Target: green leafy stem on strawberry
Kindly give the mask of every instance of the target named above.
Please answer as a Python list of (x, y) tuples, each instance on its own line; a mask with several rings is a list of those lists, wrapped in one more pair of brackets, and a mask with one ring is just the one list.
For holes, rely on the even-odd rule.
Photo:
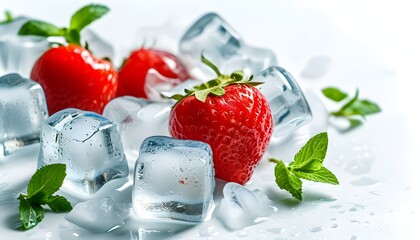
[(179, 102), (181, 100), (189, 96), (195, 96), (199, 101), (204, 102), (209, 94), (217, 96), (224, 96), (225, 92), (224, 88), (229, 85), (234, 84), (244, 84), (248, 85), (255, 86), (262, 84), (262, 82), (252, 82), (253, 76), (252, 74), (249, 78), (245, 78), (244, 72), (240, 70), (234, 72), (229, 75), (225, 75), (221, 73), (217, 67), (209, 60), (202, 55), (201, 57), (201, 61), (215, 72), (217, 76), (216, 78), (209, 81), (196, 86), (194, 86), (192, 90), (184, 89), (185, 95), (180, 94), (176, 94), (169, 97)]
[[(92, 4), (81, 8), (76, 13), (72, 15), (69, 27), (58, 27), (50, 23), (42, 21), (36, 20), (30, 20), (24, 24), (21, 28), (18, 33), (20, 35), (33, 35), (46, 37), (55, 36), (64, 37), (69, 44), (74, 44), (82, 47), (81, 42), (80, 32), (87, 26), (94, 21), (100, 18), (104, 15), (109, 12), (109, 8), (103, 5)], [(87, 43), (85, 43), (85, 48), (88, 49)]]

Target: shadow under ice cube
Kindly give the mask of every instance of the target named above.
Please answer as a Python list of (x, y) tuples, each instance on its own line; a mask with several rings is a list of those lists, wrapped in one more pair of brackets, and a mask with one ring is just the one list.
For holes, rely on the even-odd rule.
[(271, 66), (276, 65), (276, 59), (275, 55), (271, 50), (253, 47), (246, 44), (241, 37), (225, 20), (215, 13), (208, 13), (195, 22), (186, 32), (179, 43), (180, 53), (183, 58), (185, 63), (194, 77), (201, 80), (208, 80), (215, 75), (201, 61), (201, 54), (204, 54), (206, 58), (210, 59), (219, 68), (222, 73), (230, 73), (239, 70), (243, 70), (246, 75), (255, 74)]
[(181, 140), (168, 137), (155, 136), (146, 139), (141, 146), (139, 157), (136, 163), (134, 176), (133, 199), (133, 207), (137, 217), (147, 219), (169, 219), (194, 222), (198, 222), (204, 220), (212, 204), (213, 198), (213, 193), (215, 185), (212, 152), (210, 146), (203, 142), (187, 140)]
[(38, 167), (55, 163), (64, 163), (67, 167), (66, 171), (67, 175), (61, 189), (65, 192), (73, 196), (80, 198), (87, 198), (99, 190), (103, 185), (112, 180), (128, 177), (128, 167), (126, 158), (123, 149), (119, 133), (114, 122), (93, 112), (87, 112), (76, 109), (66, 109), (56, 113), (46, 120), (42, 128), (41, 137), (41, 144), (38, 162)]
[(48, 116), (48, 112), (46, 104), (45, 97), (43, 90), (39, 84), (28, 79), (23, 78), (17, 74), (8, 74), (0, 78), (0, 156), (5, 155), (9, 155), (19, 148), (30, 144), (39, 142), (39, 136), (42, 124)]

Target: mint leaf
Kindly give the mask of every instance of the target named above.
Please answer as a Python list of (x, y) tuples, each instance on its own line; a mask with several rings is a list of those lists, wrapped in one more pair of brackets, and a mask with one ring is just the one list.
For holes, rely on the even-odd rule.
[(62, 196), (57, 195), (49, 198), (47, 204), (51, 209), (52, 211), (57, 212), (68, 212), (72, 210), (72, 206), (71, 205), (66, 198)]
[(5, 24), (7, 24), (13, 21), (14, 19), (11, 12), (7, 10), (6, 9), (5, 14), (6, 19), (2, 21), (0, 21), (0, 25)]
[(375, 103), (368, 100), (360, 100), (353, 104), (353, 108), (358, 110), (358, 111), (364, 115), (368, 115), (380, 112), (381, 110), (379, 106)]
[(26, 230), (30, 229), (37, 225), (40, 221), (41, 222), (44, 217), (44, 209), (39, 205), (31, 203), (28, 200), (25, 196), (21, 194), (18, 199), (20, 200), (19, 209), (20, 215), (20, 219), (22, 223), (23, 228)]
[(318, 159), (321, 163), (324, 159), (327, 151), (328, 143), (328, 137), (326, 132), (322, 132), (313, 137), (301, 148), (299, 152), (295, 155), (294, 160), (291, 164), (297, 168), (299, 168), (305, 165), (314, 159)]
[(313, 172), (307, 173), (309, 172), (298, 171), (296, 170), (292, 172), (297, 176), (297, 177), (312, 181), (317, 182), (332, 184), (337, 185), (339, 184), (338, 180), (335, 175), (326, 168), (322, 166), (319, 170)]
[(55, 212), (69, 212), (72, 208), (69, 202), (64, 197), (56, 195), (55, 197), (51, 195), (58, 191), (62, 184), (66, 175), (66, 164), (50, 164), (38, 169), (32, 177), (28, 185), (27, 194), (20, 194), (19, 198), (20, 202), (19, 209), (20, 215), (20, 219), (25, 230), (29, 229), (37, 225), (44, 217), (44, 209), (40, 206), (46, 204)]
[(335, 175), (322, 165), (323, 162), (326, 155), (328, 143), (328, 136), (326, 132), (323, 132), (312, 137), (300, 150), (294, 157), (294, 161), (290, 163), (287, 168), (282, 161), (272, 158), (268, 159), (271, 162), (277, 163), (275, 170), (276, 184), (282, 189), (286, 190), (292, 194), (292, 196), (301, 201), (302, 201), (302, 183), (301, 179), (324, 183), (335, 184), (335, 185), (339, 184), (338, 180)]
[(84, 7), (78, 10), (72, 17), (70, 23), (70, 29), (73, 29), (78, 31), (79, 32), (88, 25), (94, 21), (100, 18), (104, 15), (109, 12), (109, 8), (103, 5), (93, 4)]
[(66, 164), (50, 164), (52, 165), (47, 165), (37, 170), (35, 174), (32, 177), (29, 183), (27, 190), (27, 195), (30, 200), (34, 202), (38, 202), (44, 204), (48, 202), (48, 198), (54, 193), (59, 190), (63, 182), (66, 175)]
[(33, 35), (46, 37), (53, 36), (64, 36), (66, 32), (66, 30), (55, 26), (52, 24), (46, 22), (35, 20), (31, 20), (27, 22), (19, 29), (18, 35)]
[(302, 181), (286, 168), (285, 164), (281, 161), (278, 161), (278, 162), (275, 168), (275, 174), (276, 180), (275, 180), (277, 184), (280, 188), (285, 190), (292, 194), (292, 196), (301, 201), (302, 199)]
[(344, 92), (343, 92), (337, 88), (333, 87), (327, 87), (322, 90), (322, 93), (328, 98), (334, 101), (339, 102), (343, 100), (348, 97), (348, 94)]

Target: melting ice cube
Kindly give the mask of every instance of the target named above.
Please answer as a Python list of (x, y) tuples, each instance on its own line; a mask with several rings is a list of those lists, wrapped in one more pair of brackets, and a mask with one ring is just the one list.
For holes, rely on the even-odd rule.
[(67, 214), (65, 218), (69, 221), (81, 227), (93, 232), (104, 232), (108, 231), (117, 227), (121, 227), (124, 223), (123, 214), (121, 210), (117, 207), (112, 199), (107, 197), (100, 199), (94, 199), (79, 203)]
[(236, 183), (230, 182), (224, 186), (223, 193), (224, 197), (221, 201), (217, 213), (217, 218), (228, 227), (232, 229), (238, 229), (255, 224), (259, 217), (267, 217), (273, 213), (274, 209), (272, 206), (272, 201), (261, 191), (257, 189), (253, 190), (250, 190)]
[(48, 116), (48, 112), (44, 93), (40, 85), (33, 81), (23, 78), (17, 74), (8, 74), (0, 78), (0, 156), (10, 154), (20, 147), (39, 142), (39, 136), (42, 124)]
[(110, 181), (116, 179), (124, 178), (128, 176), (128, 166), (124, 153), (119, 133), (114, 122), (93, 112), (87, 112), (76, 109), (66, 109), (56, 113), (46, 120), (42, 128), (41, 137), (41, 144), (38, 162), (38, 167), (49, 164), (56, 163), (63, 163), (67, 165), (66, 171), (67, 175), (61, 190), (73, 196), (80, 198), (88, 198), (105, 184)]
[(273, 138), (280, 138), (292, 132), (304, 124), (311, 120), (312, 116), (311, 111), (303, 93), (293, 76), (284, 69), (280, 67), (273, 66), (256, 75), (253, 81), (265, 83), (257, 86), (266, 98), (270, 106), (272, 112), (274, 123), (274, 127)]
[(148, 137), (156, 135), (162, 135), (169, 136), (168, 123), (172, 104), (163, 102), (155, 102), (144, 99), (126, 96), (114, 99), (106, 105), (104, 112), (104, 116), (112, 120), (117, 124), (125, 151), (130, 162), (134, 162), (137, 157), (141, 143)]
[(193, 76), (198, 79), (205, 80), (209, 80), (209, 77), (214, 77), (214, 73), (210, 72), (208, 68), (201, 62), (201, 54), (203, 54), (215, 64), (219, 68), (222, 73), (230, 73), (237, 70), (243, 70), (249, 76), (276, 64), (275, 54), (270, 50), (249, 46), (244, 42), (239, 34), (223, 19), (215, 13), (208, 13), (195, 22), (186, 32), (181, 39), (179, 47), (180, 53)]
[(146, 139), (143, 143), (140, 150), (139, 157), (136, 163), (134, 178), (133, 197), (133, 207), (137, 217), (148, 219), (170, 219), (195, 222), (202, 221), (206, 216), (212, 203), (215, 183), (211, 147), (207, 144), (199, 141), (181, 140), (168, 137), (155, 136)]

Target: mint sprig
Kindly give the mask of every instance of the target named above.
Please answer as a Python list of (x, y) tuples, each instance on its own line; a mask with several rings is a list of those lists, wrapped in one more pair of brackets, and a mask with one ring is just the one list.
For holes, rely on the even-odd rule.
[(0, 20), (0, 25), (5, 24), (7, 24), (13, 21), (14, 19), (12, 13), (10, 11), (6, 10), (5, 13), (5, 20), (1, 21)]
[(274, 170), (277, 185), (281, 188), (292, 194), (292, 196), (302, 202), (302, 183), (301, 179), (305, 179), (311, 181), (338, 185), (339, 181), (334, 174), (322, 165), (326, 155), (328, 144), (328, 136), (326, 132), (323, 132), (312, 137), (300, 150), (294, 157), (294, 160), (287, 166), (280, 160), (274, 158), (270, 158), (269, 161), (277, 164)]
[(53, 196), (54, 193), (60, 189), (66, 175), (66, 164), (50, 164), (38, 169), (29, 182), (27, 189), (27, 194), (21, 194), (18, 198), (20, 201), (19, 207), (20, 219), (22, 223), (23, 229), (27, 230), (32, 228), (43, 220), (45, 212), (41, 205), (47, 205), (55, 212), (68, 212), (72, 210), (72, 206), (65, 197), (57, 195)]
[(359, 90), (357, 90), (354, 96), (350, 99), (348, 94), (335, 87), (327, 87), (322, 90), (323, 94), (328, 98), (338, 103), (344, 102), (345, 99), (348, 99), (342, 106), (339, 110), (330, 113), (332, 116), (344, 118), (348, 120), (351, 128), (361, 125), (366, 116), (381, 112), (381, 109), (378, 104), (366, 99), (359, 99)]
[(172, 96), (169, 96), (169, 98), (179, 101), (189, 96), (195, 96), (199, 101), (204, 102), (209, 94), (216, 96), (223, 96), (225, 93), (225, 87), (234, 84), (244, 84), (252, 86), (256, 86), (262, 84), (262, 82), (253, 82), (253, 76), (248, 77), (250, 78), (245, 78), (243, 71), (235, 71), (229, 75), (225, 75), (221, 73), (217, 67), (209, 60), (202, 55), (201, 57), (201, 61), (216, 73), (217, 77), (205, 83), (203, 83), (193, 87), (193, 89), (184, 89), (185, 94), (176, 94)]
[(36, 20), (31, 20), (25, 23), (21, 28), (18, 33), (18, 35), (33, 35), (46, 37), (55, 36), (64, 37), (68, 43), (77, 45), (81, 47), (80, 36), (80, 32), (88, 25), (94, 21), (100, 18), (104, 15), (109, 12), (109, 8), (103, 5), (96, 4), (92, 4), (81, 8), (77, 12), (72, 15), (69, 27), (58, 27), (50, 23), (42, 21)]

